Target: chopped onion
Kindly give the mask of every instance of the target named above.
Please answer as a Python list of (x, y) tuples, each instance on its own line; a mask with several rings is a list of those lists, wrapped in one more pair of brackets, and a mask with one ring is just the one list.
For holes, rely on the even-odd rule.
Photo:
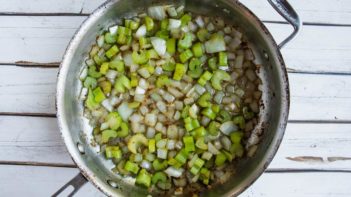
[(151, 39), (151, 43), (158, 54), (158, 55), (163, 56), (165, 54), (166, 50), (166, 41), (164, 39), (156, 37), (152, 37)]
[(217, 150), (221, 150), (222, 148), (222, 144), (217, 140), (215, 141), (214, 142), (214, 146), (215, 146)]
[(111, 70), (111, 69), (107, 71), (106, 75), (105, 75), (108, 79), (113, 80), (115, 79), (118, 73), (117, 71), (113, 70)]
[(79, 78), (80, 80), (84, 80), (87, 76), (88, 74), (88, 70), (86, 66), (85, 65), (81, 72)]
[(174, 120), (179, 120), (181, 116), (181, 113), (178, 111), (177, 110), (174, 114), (174, 118), (173, 116)]
[(168, 175), (172, 177), (177, 177), (177, 178), (181, 176), (183, 174), (184, 170), (185, 169), (181, 168), (168, 167), (164, 172)]
[(104, 35), (100, 35), (97, 39), (97, 44), (100, 48), (101, 47), (104, 45)]
[(222, 102), (222, 100), (225, 94), (223, 93), (225, 92), (220, 91), (216, 93), (214, 99), (214, 100), (217, 104), (221, 104)]
[(144, 37), (146, 35), (147, 31), (146, 26), (145, 25), (141, 25), (136, 32), (135, 35), (137, 38)]
[(124, 62), (126, 66), (131, 66), (133, 63), (132, 57), (132, 53), (130, 52), (126, 52), (128, 53), (124, 53), (123, 58)]
[(135, 94), (134, 97), (134, 101), (139, 102), (143, 102), (143, 101), (145, 97), (145, 95), (143, 94)]
[(176, 101), (174, 102), (175, 106), (175, 109), (178, 110), (182, 110), (183, 108), (183, 103), (180, 101)]
[(203, 153), (201, 158), (206, 160), (210, 160), (213, 155), (212, 153), (206, 151), (206, 152)]
[(212, 119), (207, 118), (209, 117), (203, 116), (202, 115), (201, 121), (201, 125), (206, 126), (208, 125), (211, 120)]
[(163, 139), (159, 140), (156, 144), (156, 147), (159, 148), (165, 148), (167, 144), (167, 139)]
[(101, 124), (100, 129), (101, 131), (109, 128), (109, 123), (107, 122), (105, 122)]
[(170, 29), (176, 29), (180, 27), (181, 25), (181, 21), (176, 19), (169, 19), (169, 22), (168, 29), (172, 30)]
[(81, 100), (85, 100), (86, 98), (87, 93), (88, 95), (88, 88), (84, 88), (86, 87), (82, 88), (79, 99)]
[(170, 150), (174, 150), (175, 146), (175, 141), (173, 140), (168, 140), (167, 143), (167, 149)]
[(143, 94), (141, 95), (145, 94), (145, 92), (147, 91), (142, 88), (138, 86), (137, 85), (135, 92), (135, 94)]
[(238, 127), (235, 125), (233, 121), (226, 121), (228, 122), (224, 122), (220, 127), (221, 128), (219, 128), (222, 133), (226, 135), (231, 135), (229, 134), (235, 131), (238, 131)]
[(148, 170), (151, 169), (151, 163), (149, 161), (145, 160), (143, 160), (140, 165), (141, 167)]
[(166, 111), (166, 104), (162, 101), (158, 101), (156, 104), (157, 108), (162, 112), (165, 113)]
[(119, 114), (123, 120), (124, 121), (128, 121), (129, 117), (130, 117), (134, 110), (133, 109), (128, 107), (128, 103), (126, 102), (122, 102), (124, 103), (120, 104), (117, 110)]
[(204, 87), (198, 84), (197, 84), (193, 87), (195, 87), (195, 91), (200, 95), (202, 95), (206, 90)]
[(170, 87), (167, 88), (168, 92), (169, 92), (174, 96), (177, 98), (183, 97), (185, 95), (183, 93), (174, 88)]
[(167, 159), (167, 151), (168, 153), (167, 149), (163, 148), (159, 148), (158, 150), (157, 148), (157, 157), (163, 159)]
[(170, 125), (169, 127), (168, 125), (167, 133), (167, 137), (171, 139), (177, 139), (178, 137), (178, 127), (175, 125)]
[(155, 125), (157, 121), (157, 116), (155, 114), (149, 113), (145, 115), (145, 119), (144, 120), (145, 124), (152, 127), (155, 126)]
[(116, 25), (112, 26), (109, 28), (110, 35), (111, 34), (112, 35), (116, 35), (118, 28), (118, 26)]
[(205, 24), (201, 16), (197, 16), (195, 20), (196, 24), (200, 27), (203, 28)]
[(110, 100), (106, 99), (102, 101), (101, 105), (104, 107), (110, 112), (113, 110), (113, 106), (111, 105)]
[(231, 143), (230, 139), (226, 136), (222, 136), (220, 139), (221, 143), (225, 150), (226, 149), (228, 151), (229, 151), (231, 147)]
[(216, 155), (220, 153), (217, 149), (212, 143), (208, 142), (208, 151), (213, 154)]
[(153, 6), (148, 8), (148, 15), (152, 18), (159, 20), (162, 20), (167, 17), (164, 6)]
[(155, 134), (155, 129), (151, 127), (148, 127), (146, 133), (146, 137), (149, 139), (154, 138)]
[(169, 93), (167, 92), (165, 92), (163, 96), (163, 97), (168, 103), (172, 103), (175, 99), (175, 97)]

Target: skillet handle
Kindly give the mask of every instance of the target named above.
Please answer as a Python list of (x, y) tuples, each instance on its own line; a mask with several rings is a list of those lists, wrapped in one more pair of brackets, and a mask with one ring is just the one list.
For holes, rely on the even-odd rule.
[(271, 5), (283, 18), (287, 20), (287, 22), (293, 26), (294, 30), (286, 39), (281, 42), (278, 46), (280, 49), (291, 40), (295, 37), (300, 30), (302, 26), (302, 22), (300, 19), (300, 18), (296, 12), (293, 8), (288, 2), (287, 0), (268, 0), (268, 1)]
[(87, 179), (80, 173), (76, 175), (76, 176), (63, 186), (56, 192), (51, 196), (53, 197), (57, 197), (65, 191), (70, 186), (74, 187), (73, 188), (73, 191), (72, 191), (66, 196), (71, 197), (87, 182)]

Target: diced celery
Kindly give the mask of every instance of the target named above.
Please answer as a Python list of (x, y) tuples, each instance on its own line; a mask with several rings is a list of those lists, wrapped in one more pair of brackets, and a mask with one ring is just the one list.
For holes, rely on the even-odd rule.
[(95, 101), (95, 102), (100, 103), (105, 99), (106, 99), (106, 98), (103, 92), (100, 87), (98, 87), (94, 89), (93, 92), (94, 97)]
[(183, 64), (181, 64), (177, 63), (175, 67), (175, 72), (174, 70), (173, 78), (174, 80), (178, 80), (178, 81), (182, 79), (183, 76), (186, 72), (186, 66)]

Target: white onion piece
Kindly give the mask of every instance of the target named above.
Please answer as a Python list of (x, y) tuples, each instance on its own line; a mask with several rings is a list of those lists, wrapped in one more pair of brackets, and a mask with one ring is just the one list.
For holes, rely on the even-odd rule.
[(166, 92), (162, 95), (163, 97), (168, 103), (172, 103), (175, 99), (175, 97), (169, 93), (167, 92)]
[(166, 111), (166, 104), (162, 101), (158, 101), (156, 104), (157, 108), (162, 112), (165, 113)]
[(152, 100), (157, 101), (155, 102), (160, 101), (162, 100), (161, 96), (155, 93), (152, 93), (150, 96)]
[(104, 35), (100, 35), (97, 39), (97, 44), (100, 48), (101, 47), (104, 45)]
[(143, 94), (135, 94), (134, 97), (134, 101), (139, 102), (143, 102), (143, 101), (145, 97), (145, 95)]
[(109, 79), (111, 80), (115, 79), (118, 73), (117, 71), (113, 70), (109, 69), (111, 70), (108, 70), (105, 76)]
[(233, 38), (235, 39), (231, 39), (233, 40), (230, 42), (228, 47), (232, 50), (234, 50), (232, 51), (236, 50), (237, 47), (241, 44), (241, 40), (237, 38)]
[(145, 160), (143, 160), (140, 165), (141, 167), (148, 170), (151, 169), (151, 163), (149, 161)]
[(177, 141), (175, 145), (175, 146), (179, 151), (183, 146), (183, 145), (182, 141)]
[(188, 22), (188, 27), (191, 32), (195, 32), (197, 29), (197, 25), (191, 21)]
[(167, 151), (168, 153), (167, 149), (163, 148), (159, 149), (161, 148), (157, 149), (157, 157), (163, 159), (167, 159)]
[(226, 121), (228, 122), (224, 122), (220, 127), (221, 128), (219, 128), (222, 133), (226, 135), (230, 135), (232, 132), (237, 131), (238, 131), (238, 127), (235, 125), (233, 121)]
[(102, 101), (101, 105), (104, 107), (110, 112), (113, 110), (113, 107), (108, 99), (106, 99)]
[(165, 148), (167, 144), (167, 139), (163, 139), (159, 140), (156, 144), (156, 147), (159, 148)]
[(137, 38), (144, 37), (146, 35), (147, 31), (146, 27), (144, 24), (140, 26), (136, 32), (135, 35)]
[(126, 52), (128, 53), (124, 53), (123, 56), (123, 60), (126, 66), (131, 66), (133, 63), (132, 57), (132, 53), (130, 52)]
[(156, 131), (158, 131), (164, 134), (166, 132), (166, 128), (164, 127), (162, 123), (158, 122), (155, 127)]
[(178, 178), (179, 177), (183, 174), (184, 170), (183, 168), (177, 168), (179, 169), (172, 167), (168, 167), (164, 172), (168, 175), (172, 177), (174, 177)]
[(135, 90), (135, 94), (143, 94), (141, 95), (145, 94), (146, 90), (138, 86), (137, 86)]
[(209, 23), (208, 23), (207, 27), (206, 27), (208, 31), (212, 31), (216, 28), (214, 26), (211, 22)]
[(100, 129), (101, 131), (109, 128), (109, 123), (107, 122), (105, 122), (101, 124)]
[(211, 120), (212, 119), (207, 118), (209, 117), (203, 116), (202, 115), (201, 121), (201, 125), (206, 126), (208, 125)]
[(170, 30), (179, 28), (181, 25), (181, 21), (176, 19), (169, 19), (169, 23), (168, 28)]
[(207, 151), (203, 153), (201, 158), (206, 160), (210, 160), (212, 158), (213, 154), (209, 152), (207, 152)]
[(244, 59), (244, 56), (242, 55), (238, 55), (235, 60), (234, 68), (242, 68), (243, 63)]
[(216, 148), (217, 150), (221, 150), (222, 148), (222, 144), (217, 140), (213, 142), (213, 144)]
[(80, 80), (84, 80), (87, 76), (88, 74), (88, 70), (86, 66), (85, 65), (81, 72), (79, 78)]
[(222, 100), (225, 94), (221, 91), (217, 92), (215, 95), (214, 100), (217, 104), (221, 104), (222, 102)]
[(136, 155), (135, 153), (134, 161), (137, 162), (141, 162), (143, 158), (142, 155), (143, 154), (138, 153)]
[(174, 114), (173, 118), (175, 119), (173, 120), (179, 120), (181, 116), (181, 113), (178, 111), (177, 110)]
[(201, 16), (197, 16), (195, 19), (196, 24), (200, 27), (203, 28), (205, 24)]
[(152, 37), (151, 39), (151, 43), (153, 46), (153, 47), (158, 54), (158, 55), (163, 56), (165, 54), (166, 50), (166, 41), (164, 39), (156, 37)]
[(194, 104), (190, 107), (189, 112), (190, 117), (195, 118), (197, 118), (197, 115), (199, 111), (199, 107), (195, 104)]
[(178, 127), (175, 125), (170, 125), (169, 127), (168, 125), (167, 133), (167, 137), (170, 139), (177, 139), (178, 137)]
[(169, 88), (168, 86), (167, 91), (177, 98), (183, 97), (185, 95), (183, 93), (174, 88), (170, 87)]
[(195, 87), (195, 91), (199, 94), (202, 95), (206, 90), (204, 87), (198, 84), (197, 84), (193, 87)]
[(151, 127), (148, 127), (146, 133), (146, 137), (149, 139), (154, 138), (155, 134), (155, 129)]
[(195, 102), (194, 98), (192, 97), (184, 99), (184, 104), (189, 105)]
[(155, 156), (155, 155), (151, 153), (147, 153), (149, 154), (146, 154), (145, 159), (148, 161), (154, 161), (156, 157)]
[(216, 155), (220, 153), (217, 149), (212, 143), (208, 142), (208, 151), (213, 154)]
[(122, 102), (124, 103), (120, 104), (118, 108), (117, 109), (117, 110), (119, 114), (123, 120), (124, 121), (128, 121), (129, 116), (130, 117), (134, 110), (133, 109), (128, 107), (128, 103), (126, 102)]
[(145, 119), (144, 120), (145, 124), (152, 127), (155, 126), (155, 125), (157, 121), (157, 116), (155, 114), (149, 113), (145, 115)]
[(135, 113), (131, 116), (130, 117), (129, 119), (131, 122), (138, 123), (143, 120), (143, 116), (142, 116), (139, 114)]
[(174, 102), (175, 106), (175, 109), (178, 110), (182, 110), (183, 108), (183, 103), (180, 101), (176, 101)]
[(148, 8), (148, 15), (152, 18), (159, 20), (162, 20), (167, 17), (164, 6), (153, 6)]
[(231, 143), (232, 144), (230, 139), (226, 136), (222, 136), (220, 139), (222, 145), (224, 149), (227, 149), (225, 150), (229, 151), (231, 147)]
[(139, 109), (139, 110), (142, 115), (144, 115), (149, 112), (148, 108), (145, 106), (141, 106)]
[(85, 100), (88, 93), (88, 88), (84, 88), (86, 87), (82, 88), (79, 99), (83, 101), (84, 100)]
[(176, 9), (172, 6), (168, 7), (167, 6), (166, 10), (169, 16), (172, 17), (177, 17), (177, 13)]
[(118, 27), (116, 24), (115, 26), (111, 26), (109, 29), (109, 31), (111, 35), (116, 35), (117, 33)]
[(145, 79), (141, 78), (139, 80), (139, 86), (144, 89), (146, 90), (147, 88), (148, 90), (149, 84)]
[(173, 140), (168, 140), (167, 143), (167, 149), (170, 150), (174, 150), (175, 146), (175, 141)]

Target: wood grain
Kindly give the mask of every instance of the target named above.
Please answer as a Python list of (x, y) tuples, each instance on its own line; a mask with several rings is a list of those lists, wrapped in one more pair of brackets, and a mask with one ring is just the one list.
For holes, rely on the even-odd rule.
[[(336, 75), (314, 74), (308, 74), (290, 73), (289, 76), (291, 95), (291, 107), (289, 119), (292, 120), (342, 120), (351, 121), (351, 104), (350, 100), (351, 94), (351, 75)], [(14, 113), (47, 114), (55, 114), (55, 97), (57, 68), (46, 68), (7, 66), (0, 66), (0, 100), (4, 101), (0, 103), (0, 114)]]
[[(312, 196), (325, 197), (334, 196), (347, 197), (351, 195), (348, 182), (343, 180), (349, 180), (351, 177), (351, 173), (326, 173), (315, 172), (311, 173), (265, 173), (247, 190), (240, 197), (264, 196), (262, 197), (280, 196), (293, 197), (297, 196), (302, 197), (308, 197)], [(20, 166), (2, 165), (0, 168), (1, 177), (0, 182), (1, 187), (0, 194), (2, 196), (32, 196), (49, 196), (55, 192), (64, 184), (78, 173), (78, 169), (44, 167)], [(91, 184), (88, 183), (82, 187), (75, 196), (80, 197), (101, 197), (105, 196)], [(277, 184), (277, 180), (279, 180), (284, 184)]]
[[(303, 170), (313, 169), (322, 170), (351, 170), (351, 160), (346, 158), (351, 158), (350, 150), (351, 148), (351, 134), (349, 131), (351, 124), (303, 124), (289, 123), (286, 132), (284, 139), (280, 148), (272, 163), (269, 167), (270, 170), (298, 169)], [(65, 146), (61, 138), (56, 122), (56, 118), (28, 117), (0, 116), (0, 146), (2, 151), (0, 153), (0, 163), (11, 164), (43, 165), (72, 167), (74, 164), (66, 150)]]
[[(40, 65), (60, 62), (63, 54), (70, 40), (79, 26), (86, 17), (84, 16), (0, 16), (0, 46), (8, 46), (0, 54), (0, 64), (22, 64), (25, 62), (30, 65), (37, 63)], [(299, 36), (285, 47), (282, 51), (287, 67), (297, 71), (351, 73), (351, 57), (348, 55), (351, 51), (351, 39), (347, 39), (351, 33), (351, 27), (317, 26), (305, 26)], [(265, 23), (278, 43), (282, 41), (291, 31), (291, 27), (285, 24), (279, 24)], [(315, 35), (318, 31), (318, 36)]]
[[(34, 1), (20, 0), (14, 0), (10, 1), (4, 0), (0, 0), (1, 7), (0, 8), (0, 13), (21, 14), (34, 14), (38, 13), (43, 14), (50, 14), (54, 13), (59, 14), (89, 14), (101, 4), (105, 1), (103, 0), (63, 0), (59, 1), (53, 0), (38, 0)], [(338, 1), (322, 0), (317, 1), (313, 0), (295, 0), (290, 2), (305, 22), (322, 23), (345, 24), (350, 24), (351, 15), (350, 11), (351, 11), (348, 0), (336, 0)], [(279, 14), (271, 7), (267, 1), (241, 0), (241, 2), (254, 12), (258, 16), (263, 20), (278, 21), (283, 21)]]

